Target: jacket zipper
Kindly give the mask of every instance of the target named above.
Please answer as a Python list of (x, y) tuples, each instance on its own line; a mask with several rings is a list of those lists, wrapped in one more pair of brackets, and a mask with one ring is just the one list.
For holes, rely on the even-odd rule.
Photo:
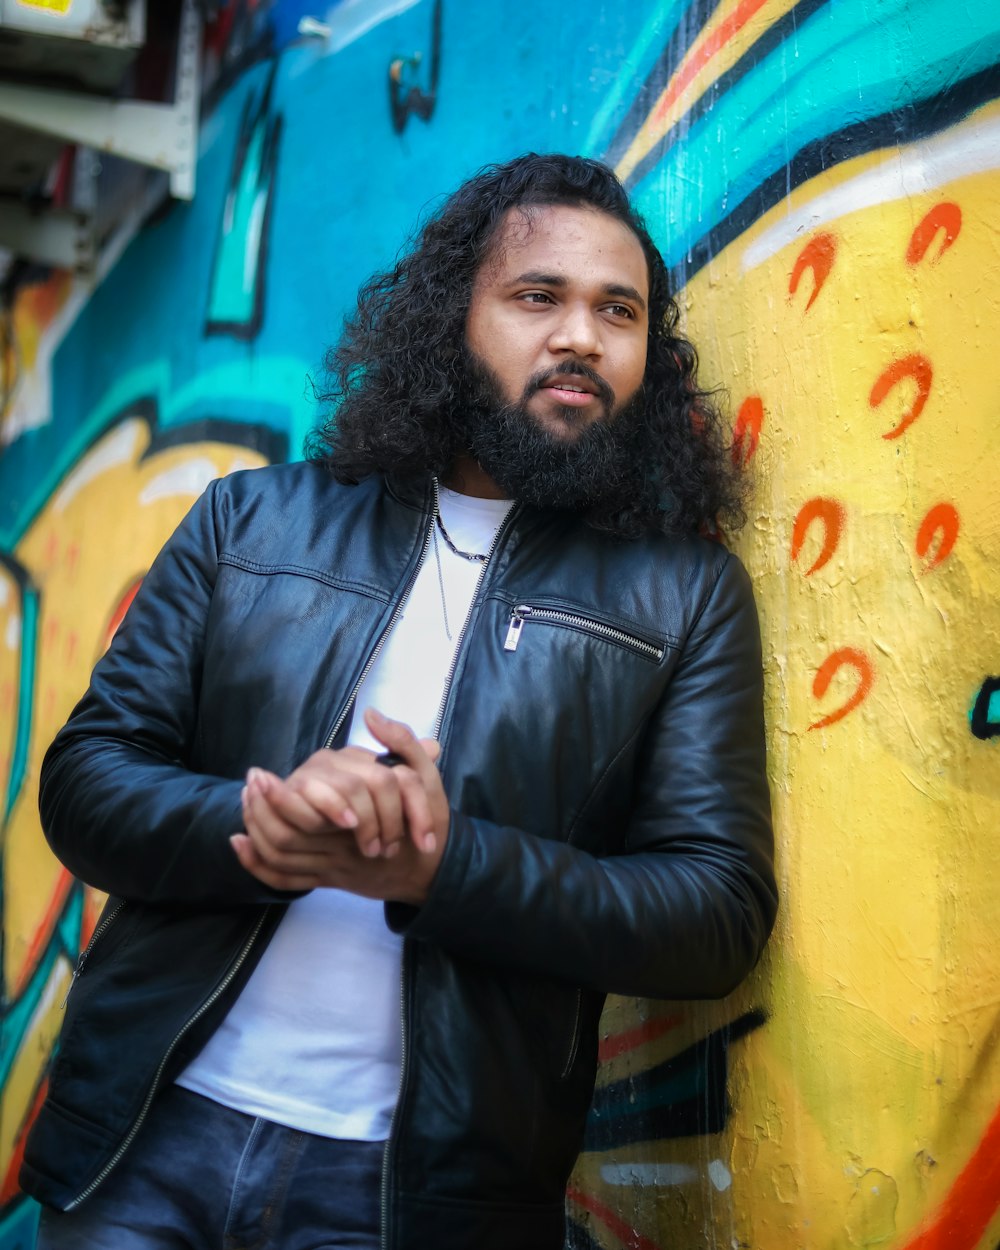
[[(267, 908), (258, 919), (246, 942), (224, 977), (212, 993), (176, 1034), (162, 1057), (140, 1111), (115, 1153), (95, 1178), (65, 1209), (72, 1210), (92, 1194), (114, 1169), (131, 1144), (148, 1113), (167, 1062), (184, 1035), (214, 1004), (230, 985), (255, 943), (268, 913)], [(417, 564), (398, 601), (387, 625), (378, 639), (374, 648), (325, 742), (327, 749), (331, 746), (344, 722), (360, 688), (375, 662), (386, 638), (397, 621), (429, 548), (439, 505), (439, 490), (436, 477), (433, 481), (433, 508)], [(79, 974), (96, 940), (107, 929), (122, 907), (122, 903), (99, 925), (81, 956), (74, 972), (74, 980)], [(405, 1001), (401, 1015), (403, 1023), (402, 1056), (406, 1051)], [(403, 1069), (401, 1064), (400, 1095), (403, 1087)]]
[[(404, 938), (402, 953), (400, 985), (401, 1053), (399, 1085), (384, 1150), (381, 1183), (381, 1214), (380, 1243), (383, 1250), (389, 1250), (389, 1198), (390, 1154), (394, 1145), (398, 1113), (406, 1086), (408, 1058), (408, 1040), (406, 1002), (406, 991), (409, 962), (408, 956), (409, 942)], [(491, 559), (504, 534), (516, 509), (516, 505), (510, 508), (497, 530), (480, 568), (470, 603), (470, 608), (456, 641), (431, 737), (439, 738), (448, 698), (458, 659), (467, 631), (472, 608), (481, 586)], [(421, 557), (421, 564), (429, 546), (439, 507), (439, 491), (437, 479), (433, 479), (434, 509)], [(374, 655), (362, 674), (363, 680), (374, 659)], [(398, 614), (398, 608), (390, 622), (390, 629)], [(376, 644), (379, 648), (389, 629)], [(334, 737), (343, 719), (343, 715), (335, 728)], [(352, 694), (353, 699), (360, 684), (360, 679)], [(407, 588), (399, 604), (406, 599)]]
[(143, 1104), (125, 1137), (114, 1154), (91, 1182), (65, 1209), (73, 1210), (96, 1190), (119, 1162), (131, 1144), (148, 1114), (168, 1060), (185, 1034), (218, 1000), (231, 983), (248, 956), (270, 911), (269, 907), (263, 910), (241, 950), (222, 979), (201, 1006), (191, 1015), (172, 1040), (161, 1060)]
[(437, 478), (432, 478), (433, 506), (429, 524), (426, 530), (418, 561), (395, 606), (388, 623), (380, 635), (353, 688), (324, 744), (324, 749), (330, 749), (354, 703), (359, 690), (369, 674), (379, 655), (385, 642), (401, 614), (406, 601), (426, 558), (431, 542), (434, 527), (439, 508), (439, 488)]
[(82, 972), (87, 961), (94, 947), (100, 939), (109, 929), (125, 907), (125, 900), (119, 900), (109, 913), (96, 926), (86, 946), (79, 955), (72, 974), (71, 980), (60, 1006), (60, 1010), (65, 1009), (70, 994)]
[(432, 734), (436, 740), (439, 736), (444, 717), (451, 686), (461, 649), (467, 632), (472, 610), (471, 606), (478, 595), (488, 567), (495, 551), (509, 527), (509, 523), (515, 512), (517, 505), (512, 505), (495, 533), (491, 544), (482, 562), (470, 603), (470, 609), (467, 614), (453, 652)]
[(664, 648), (602, 622), (563, 610), (522, 604), (511, 609), (509, 625), (503, 648), (510, 653), (517, 650), (525, 623), (528, 619), (548, 621), (577, 628), (631, 649), (651, 660), (662, 661), (664, 654)]

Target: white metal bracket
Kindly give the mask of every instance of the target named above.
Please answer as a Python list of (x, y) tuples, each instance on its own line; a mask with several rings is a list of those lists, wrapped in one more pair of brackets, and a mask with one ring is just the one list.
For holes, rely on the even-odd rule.
[(179, 27), (175, 97), (172, 105), (128, 100), (108, 100), (78, 92), (0, 83), (0, 120), (37, 132), (113, 154), (169, 173), (171, 195), (188, 201), (194, 198), (198, 125), (201, 22), (193, 0), (184, 0)]

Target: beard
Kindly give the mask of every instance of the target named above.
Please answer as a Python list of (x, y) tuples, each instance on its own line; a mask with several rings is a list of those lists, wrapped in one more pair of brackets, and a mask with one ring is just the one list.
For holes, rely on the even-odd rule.
[[(464, 378), (458, 415), (469, 453), (509, 498), (543, 509), (587, 513), (596, 510), (606, 514), (633, 503), (644, 493), (648, 450), (643, 421), (646, 405), (642, 386), (626, 404), (615, 408), (613, 391), (601, 377), (581, 362), (569, 362), (530, 379), (518, 403), (506, 401), (500, 381), (486, 363), (466, 347)], [(585, 377), (596, 386), (605, 415), (573, 432), (572, 427), (580, 420), (577, 408), (559, 408), (558, 415), (568, 428), (564, 436), (547, 429), (527, 408), (527, 402), (544, 384), (550, 375)]]

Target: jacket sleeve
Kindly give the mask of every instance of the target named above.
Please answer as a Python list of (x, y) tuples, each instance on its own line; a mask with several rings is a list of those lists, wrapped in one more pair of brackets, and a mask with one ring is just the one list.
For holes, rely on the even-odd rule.
[(600, 991), (668, 998), (713, 998), (730, 992), (755, 965), (770, 932), (777, 906), (769, 799), (765, 768), (759, 628), (748, 576), (736, 557), (729, 557), (684, 645), (675, 673), (645, 734), (633, 810), (625, 815), (626, 835), (607, 839), (625, 847), (622, 854), (600, 859), (576, 847), (453, 812), (449, 840), (428, 901), (418, 910), (391, 903), (386, 910), (390, 926), (412, 937), (437, 942), (468, 957), (548, 975)]
[(40, 809), (43, 827), (56, 856), (81, 880), (117, 896), (143, 901), (230, 905), (280, 898), (240, 868), (227, 838), (242, 828), (241, 781), (199, 774), (189, 766), (196, 727), (207, 621), (217, 570), (217, 481), (203, 494), (155, 560), (110, 647), (93, 672), (90, 687), (47, 752), (40, 775)]

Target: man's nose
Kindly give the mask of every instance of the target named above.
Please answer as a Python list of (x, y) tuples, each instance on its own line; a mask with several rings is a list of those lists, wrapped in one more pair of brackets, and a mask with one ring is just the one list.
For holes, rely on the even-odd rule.
[(582, 357), (598, 358), (603, 352), (601, 329), (597, 316), (591, 308), (578, 305), (566, 305), (562, 310), (562, 314), (549, 339), (549, 349), (554, 354), (571, 354)]

